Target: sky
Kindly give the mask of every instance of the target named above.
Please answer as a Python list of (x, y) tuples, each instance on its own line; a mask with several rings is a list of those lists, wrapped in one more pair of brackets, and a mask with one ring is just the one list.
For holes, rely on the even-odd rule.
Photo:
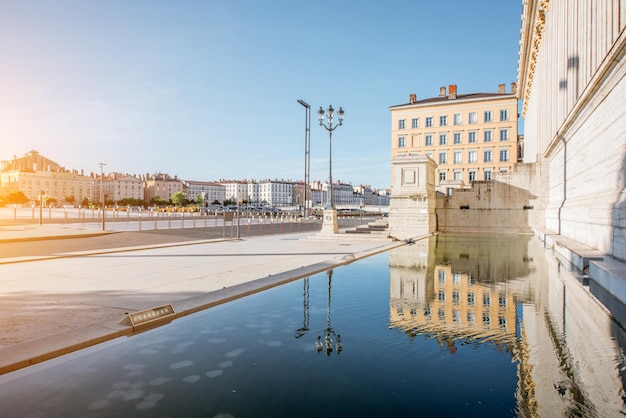
[(457, 83), (458, 93), (497, 92), (497, 85), (516, 81), (522, 0), (399, 0), (395, 1), (193, 0), (0, 0), (0, 160), (9, 160), (35, 150), (68, 169), (100, 172), (99, 163), (105, 163), (104, 171), (135, 174), (166, 173), (186, 180), (211, 181), (222, 179), (278, 179), (298, 181), (304, 178), (306, 112), (298, 98), (311, 105), (311, 179), (323, 181), (329, 178), (330, 141), (328, 131), (319, 125), (316, 110), (330, 106), (345, 109), (344, 123), (332, 133), (332, 180), (378, 188), (390, 188), (391, 158), (391, 106), (407, 103), (412, 92), (419, 100), (439, 95), (439, 87)]

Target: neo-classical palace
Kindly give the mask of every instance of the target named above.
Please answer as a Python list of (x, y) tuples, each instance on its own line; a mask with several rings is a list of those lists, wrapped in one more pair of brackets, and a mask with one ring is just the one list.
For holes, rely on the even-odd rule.
[(622, 260), (626, 260), (626, 133), (626, 4), (625, 0), (577, 2), (525, 0), (523, 9), (518, 68), (518, 86), (525, 126), (525, 145), (524, 162), (534, 164), (534, 172), (544, 183), (534, 183), (535, 189), (531, 191), (536, 196), (543, 215), (533, 227), (557, 233)]

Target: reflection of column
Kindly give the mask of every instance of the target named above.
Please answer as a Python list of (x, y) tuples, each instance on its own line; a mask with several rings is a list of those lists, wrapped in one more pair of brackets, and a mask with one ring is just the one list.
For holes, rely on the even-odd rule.
[(621, 396), (624, 387), (620, 371), (623, 367), (622, 352), (617, 342), (625, 338), (624, 331), (614, 322), (601, 305), (591, 298), (586, 288), (582, 286), (572, 274), (564, 268), (535, 241), (529, 247), (529, 254), (535, 261), (535, 267), (527, 278), (536, 303), (523, 305), (523, 320), (521, 328), (527, 342), (527, 369), (534, 386), (538, 416), (569, 416), (573, 415), (588, 416), (621, 416), (626, 412)]

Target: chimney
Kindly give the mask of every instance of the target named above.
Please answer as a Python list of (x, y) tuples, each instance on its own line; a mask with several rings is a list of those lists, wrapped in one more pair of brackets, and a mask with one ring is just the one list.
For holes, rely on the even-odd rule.
[(441, 86), (443, 87), (440, 87), (440, 92), (439, 97), (445, 97), (446, 95), (446, 90), (445, 86)]
[(517, 86), (516, 82), (512, 82), (511, 85), (511, 94), (516, 95), (517, 93)]
[(448, 98), (451, 99), (456, 99), (457, 95), (457, 88), (456, 84), (452, 84), (454, 85), (449, 85), (448, 90)]
[(409, 99), (410, 104), (414, 104), (416, 101), (416, 94), (410, 94), (410, 101)]
[(500, 94), (504, 94), (505, 92), (505, 84), (499, 84), (498, 87), (498, 93)]

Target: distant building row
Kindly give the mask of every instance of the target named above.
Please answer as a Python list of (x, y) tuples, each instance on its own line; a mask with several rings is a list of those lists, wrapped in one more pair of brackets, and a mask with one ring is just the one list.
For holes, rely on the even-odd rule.
[[(237, 180), (223, 180), (212, 182), (184, 180), (161, 173), (135, 176), (130, 174), (110, 173), (103, 176), (98, 173), (85, 174), (76, 170), (66, 170), (58, 164), (35, 151), (31, 151), (23, 156), (17, 157), (10, 161), (0, 161), (0, 196), (5, 196), (15, 191), (21, 191), (33, 202), (38, 200), (41, 193), (48, 198), (54, 198), (61, 204), (71, 195), (78, 204), (87, 201), (99, 203), (103, 194), (106, 201), (118, 202), (127, 199), (133, 199), (149, 201), (155, 198), (169, 200), (176, 192), (182, 192), (188, 200), (198, 201), (200, 197), (204, 203), (218, 202), (221, 204), (227, 201), (260, 205), (282, 206), (303, 205), (304, 193), (303, 183), (286, 180), (263, 180), (259, 181)], [(357, 186), (336, 182), (333, 186), (333, 194), (336, 205), (388, 205), (389, 198), (388, 191), (374, 191), (368, 186)], [(326, 203), (328, 194), (328, 182), (316, 182), (306, 185), (307, 205), (313, 207)]]

